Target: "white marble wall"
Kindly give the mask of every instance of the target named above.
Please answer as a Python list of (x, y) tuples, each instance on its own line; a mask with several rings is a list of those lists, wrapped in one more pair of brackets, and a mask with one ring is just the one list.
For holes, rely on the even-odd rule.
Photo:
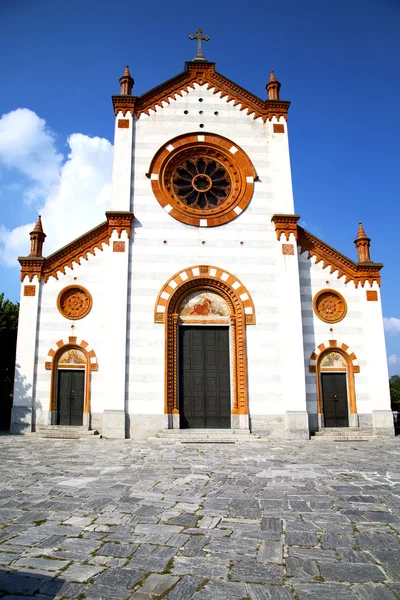
[[(390, 401), (381, 304), (379, 287), (375, 282), (371, 288), (369, 282), (356, 288), (354, 282), (344, 283), (344, 277), (337, 278), (337, 271), (331, 274), (330, 267), (323, 269), (322, 262), (316, 265), (315, 258), (307, 259), (305, 253), (299, 255), (299, 267), (301, 291), (304, 349), (307, 396), (307, 409), (310, 414), (317, 415), (316, 375), (308, 372), (310, 355), (319, 345), (333, 339), (349, 346), (356, 355), (360, 368), (360, 373), (355, 375), (357, 411), (359, 415), (370, 415), (369, 419), (361, 417), (360, 424), (372, 426), (372, 410), (390, 410)], [(331, 324), (321, 321), (315, 314), (312, 307), (312, 300), (317, 292), (326, 288), (337, 290), (346, 299), (347, 313), (344, 319), (338, 323)], [(376, 290), (378, 294), (378, 301), (367, 301), (366, 290)]]

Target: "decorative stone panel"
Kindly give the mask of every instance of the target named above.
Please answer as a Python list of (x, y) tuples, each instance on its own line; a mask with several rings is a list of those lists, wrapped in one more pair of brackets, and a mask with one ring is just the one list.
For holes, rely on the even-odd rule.
[(368, 290), (367, 289), (366, 294), (367, 301), (378, 301), (378, 292), (375, 290)]
[(57, 300), (57, 307), (61, 314), (67, 319), (76, 320), (83, 318), (88, 314), (92, 306), (92, 297), (87, 289), (77, 285), (70, 285), (63, 289), (59, 294)]
[(284, 133), (285, 131), (284, 125), (282, 124), (278, 124), (274, 123), (273, 126), (273, 132), (276, 133)]
[(118, 119), (118, 128), (129, 128), (130, 124), (129, 119)]
[(125, 241), (114, 241), (113, 244), (113, 252), (125, 252)]
[(316, 294), (313, 300), (313, 309), (318, 318), (327, 323), (336, 323), (340, 321), (345, 317), (347, 310), (346, 302), (341, 294), (334, 290), (328, 289), (324, 289)]
[(294, 245), (292, 244), (282, 244), (282, 254), (285, 255), (294, 255)]
[(36, 286), (34, 285), (25, 285), (24, 288), (24, 296), (35, 296), (36, 294)]

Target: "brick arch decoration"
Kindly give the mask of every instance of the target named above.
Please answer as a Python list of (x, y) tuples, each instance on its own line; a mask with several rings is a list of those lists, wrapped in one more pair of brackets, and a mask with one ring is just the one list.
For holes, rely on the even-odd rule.
[(318, 410), (318, 414), (323, 414), (323, 403), (321, 381), (321, 371), (320, 366), (322, 359), (327, 352), (335, 351), (341, 354), (345, 359), (347, 366), (347, 372), (349, 403), (349, 410), (351, 414), (357, 414), (357, 408), (355, 388), (355, 382), (354, 375), (360, 372), (360, 367), (355, 353), (349, 346), (337, 340), (330, 340), (319, 345), (311, 355), (309, 363), (309, 373), (316, 373), (317, 400)]
[(90, 412), (90, 402), (91, 372), (98, 370), (98, 364), (95, 352), (88, 342), (74, 336), (69, 337), (58, 341), (51, 347), (46, 358), (45, 369), (51, 371), (50, 406), (50, 411), (56, 411), (57, 379), (57, 372), (58, 360), (63, 353), (69, 349), (75, 348), (81, 350), (84, 354), (86, 358), (85, 377), (85, 393), (84, 412)]
[(206, 283), (209, 281), (224, 284), (231, 289), (234, 294), (238, 297), (243, 305), (245, 320), (246, 324), (255, 324), (255, 310), (253, 301), (249, 292), (242, 282), (236, 277), (227, 271), (216, 267), (205, 265), (199, 265), (186, 268), (180, 271), (170, 278), (165, 284), (158, 295), (155, 305), (154, 317), (154, 321), (158, 323), (164, 323), (167, 310), (171, 297), (180, 286), (189, 281), (196, 280), (202, 280)]
[(231, 274), (219, 268), (204, 265), (187, 268), (174, 275), (163, 287), (158, 296), (155, 307), (155, 323), (165, 323), (165, 395), (164, 410), (165, 414), (179, 414), (178, 401), (178, 368), (177, 351), (178, 343), (179, 307), (184, 298), (193, 291), (202, 290), (215, 292), (224, 298), (230, 308), (230, 315), (233, 399), (232, 414), (248, 414), (247, 370), (246, 347), (246, 324), (255, 324), (255, 314), (254, 305), (249, 293), (243, 284)]

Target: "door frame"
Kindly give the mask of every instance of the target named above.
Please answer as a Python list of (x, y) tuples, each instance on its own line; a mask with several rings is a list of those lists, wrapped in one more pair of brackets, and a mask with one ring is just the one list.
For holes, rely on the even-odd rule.
[(62, 355), (69, 349), (76, 349), (82, 351), (86, 358), (85, 373), (85, 389), (84, 402), (83, 425), (85, 427), (90, 428), (91, 394), (91, 373), (98, 370), (97, 358), (94, 349), (84, 340), (78, 340), (75, 336), (71, 336), (65, 340), (60, 340), (50, 349), (46, 358), (45, 369), (51, 371), (49, 407), (49, 420), (51, 425), (55, 425), (57, 421), (57, 383), (58, 363)]
[(77, 371), (83, 373), (84, 380), (83, 391), (82, 419), (82, 426), (84, 423), (85, 406), (86, 398), (86, 369), (80, 368), (73, 368), (57, 368), (56, 387), (56, 424), (58, 424), (59, 416), (59, 391), (60, 373), (63, 372), (71, 372), (71, 371), (75, 372)]
[[(180, 395), (180, 371), (181, 367), (180, 346), (180, 332), (182, 327), (198, 327), (204, 329), (211, 326), (214, 327), (225, 327), (228, 331), (228, 342), (229, 364), (229, 379), (230, 401), (231, 414), (230, 415), (230, 423), (229, 428), (233, 428), (232, 423), (232, 410), (233, 388), (232, 372), (233, 372), (232, 366), (231, 343), (231, 328), (228, 322), (223, 322), (219, 323), (213, 322), (207, 323), (206, 321), (197, 323), (192, 322), (188, 323), (182, 322), (178, 324), (177, 336), (178, 340), (177, 349), (177, 376), (178, 380), (177, 401), (177, 405), (179, 413), (179, 423), (181, 429), (180, 416), (181, 418)], [(187, 429), (193, 429), (192, 427)]]
[[(346, 372), (347, 394), (349, 417), (349, 427), (358, 426), (357, 407), (355, 385), (355, 374), (360, 372), (360, 368), (355, 354), (346, 344), (340, 343), (335, 340), (329, 340), (329, 342), (319, 345), (317, 349), (313, 352), (310, 359), (309, 370), (310, 373), (315, 373), (316, 377), (317, 404), (318, 418), (318, 426), (321, 428), (325, 427), (324, 419), (322, 390), (321, 377), (321, 362), (325, 355), (330, 352), (337, 352), (342, 355), (346, 362)], [(334, 368), (330, 371), (325, 371), (335, 373)], [(335, 371), (339, 373), (344, 371)]]
[[(330, 428), (331, 426), (327, 427), (325, 423), (324, 399), (322, 380), (323, 375), (345, 375), (346, 399), (347, 407), (348, 423), (347, 427), (351, 426), (350, 425), (350, 418), (351, 420), (350, 413), (349, 393), (348, 376), (347, 368), (346, 371), (342, 370), (330, 370), (320, 371), (321, 393), (322, 404), (322, 408), (324, 419), (324, 427)], [(342, 427), (345, 428), (346, 426)]]

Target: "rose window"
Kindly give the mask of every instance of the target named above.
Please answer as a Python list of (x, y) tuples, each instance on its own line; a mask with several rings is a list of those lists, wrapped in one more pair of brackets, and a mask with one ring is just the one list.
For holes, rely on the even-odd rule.
[(226, 200), (230, 193), (231, 189), (231, 180), (229, 174), (222, 164), (215, 160), (205, 157), (199, 157), (186, 160), (177, 167), (173, 176), (172, 182), (174, 191), (177, 197), (189, 207), (205, 210), (212, 209), (218, 206)]

